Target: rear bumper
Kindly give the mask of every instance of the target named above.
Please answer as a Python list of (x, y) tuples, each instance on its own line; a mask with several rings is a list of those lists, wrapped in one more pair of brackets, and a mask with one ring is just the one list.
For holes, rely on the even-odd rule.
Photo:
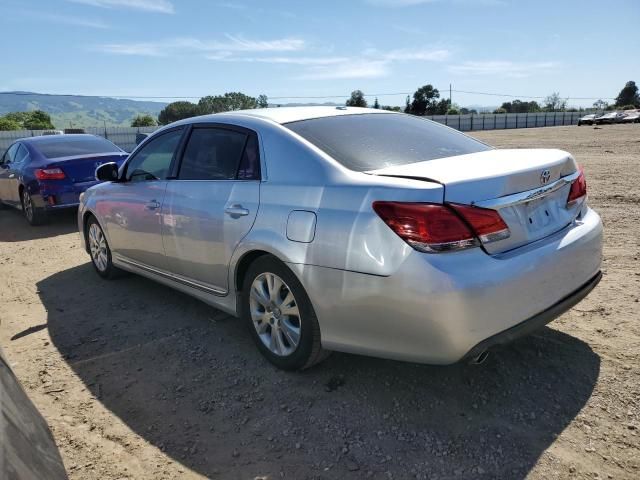
[(40, 184), (38, 194), (32, 194), (32, 198), (34, 203), (37, 208), (42, 208), (46, 210), (57, 210), (78, 207), (80, 194), (84, 192), (89, 188), (100, 182), (93, 181), (79, 183), (59, 183), (53, 182)]
[(527, 335), (535, 331), (551, 322), (580, 302), (583, 299), (595, 288), (602, 278), (602, 273), (598, 272), (595, 276), (578, 289), (546, 310), (506, 330), (484, 340), (471, 349), (464, 357), (466, 359), (472, 359), (490, 349), (499, 345), (507, 344), (519, 338)]
[(323, 346), (328, 349), (423, 363), (444, 364), (454, 363), (482, 348), (508, 340), (511, 335), (526, 332), (557, 317), (588, 293), (589, 288), (582, 289), (598, 276), (601, 267), (602, 225), (599, 216), (586, 207), (583, 217), (563, 230), (542, 240), (501, 255), (488, 255), (479, 248), (447, 254), (424, 254), (413, 251), (393, 274), (386, 277), (300, 264), (289, 265), (302, 281), (312, 302), (319, 321)]

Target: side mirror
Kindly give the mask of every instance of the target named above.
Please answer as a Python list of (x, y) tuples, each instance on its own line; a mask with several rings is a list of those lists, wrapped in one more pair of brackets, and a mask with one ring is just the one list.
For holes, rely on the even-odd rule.
[(101, 164), (95, 171), (95, 176), (96, 180), (101, 181), (117, 181), (119, 177), (118, 171), (118, 167), (117, 163), (113, 162)]

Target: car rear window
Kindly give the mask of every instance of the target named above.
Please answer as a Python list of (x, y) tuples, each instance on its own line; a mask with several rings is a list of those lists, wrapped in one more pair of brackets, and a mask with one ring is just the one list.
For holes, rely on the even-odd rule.
[(33, 146), (44, 156), (49, 159), (71, 156), (109, 153), (120, 152), (119, 148), (109, 141), (100, 137), (71, 137), (63, 138), (63, 136), (51, 136), (51, 138), (43, 139), (33, 143)]
[(284, 125), (330, 155), (347, 168), (356, 171), (365, 171), (453, 156), (489, 150), (490, 147), (459, 132), (434, 122), (416, 116), (396, 114), (359, 114), (327, 117), (291, 122)]

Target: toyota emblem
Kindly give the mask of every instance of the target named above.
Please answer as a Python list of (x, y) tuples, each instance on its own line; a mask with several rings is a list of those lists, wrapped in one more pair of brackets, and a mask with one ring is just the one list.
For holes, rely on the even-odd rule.
[(541, 185), (546, 185), (549, 181), (551, 177), (551, 174), (549, 170), (547, 169), (546, 169), (542, 171), (540, 175), (540, 181)]

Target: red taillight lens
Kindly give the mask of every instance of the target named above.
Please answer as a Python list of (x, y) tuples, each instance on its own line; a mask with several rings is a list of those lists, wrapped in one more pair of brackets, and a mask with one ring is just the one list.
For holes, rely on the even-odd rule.
[(587, 188), (586, 179), (584, 174), (584, 170), (581, 166), (578, 171), (580, 172), (578, 177), (571, 185), (570, 190), (567, 201), (567, 206), (571, 206), (580, 199), (587, 195)]
[(399, 236), (414, 248), (424, 252), (439, 252), (457, 250), (479, 246), (480, 242), (477, 237), (485, 243), (509, 237), (509, 230), (497, 211), (464, 205), (444, 205), (438, 204), (391, 202), (378, 201), (373, 203), (373, 209), (388, 226)]
[(508, 227), (498, 212), (495, 210), (459, 204), (449, 204), (452, 208), (470, 224), (476, 234), (483, 243), (489, 243), (507, 238), (511, 235)]
[(450, 209), (443, 205), (434, 204), (416, 203), (388, 202), (378, 201), (373, 203), (373, 209), (394, 232), (413, 247), (421, 251), (430, 252), (448, 251), (477, 246), (479, 243), (465, 223)]
[(35, 175), (38, 180), (59, 180), (65, 178), (65, 173), (59, 168), (51, 168), (47, 169), (35, 169)]

